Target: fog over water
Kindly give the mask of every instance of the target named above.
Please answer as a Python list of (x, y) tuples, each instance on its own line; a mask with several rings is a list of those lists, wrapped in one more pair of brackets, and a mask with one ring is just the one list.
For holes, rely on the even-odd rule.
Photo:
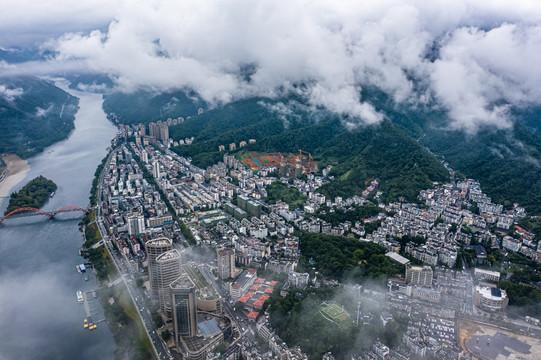
[[(83, 327), (83, 320), (86, 316), (83, 305), (77, 303), (76, 290), (88, 291), (96, 288), (95, 280), (85, 281), (85, 276), (76, 272), (75, 266), (84, 261), (77, 253), (82, 244), (82, 235), (78, 228), (80, 213), (67, 213), (55, 221), (39, 216), (7, 221), (0, 225), (0, 359), (105, 359), (114, 358), (113, 353), (115, 346), (111, 333), (106, 323), (99, 323), (97, 329), (91, 332)], [(55, 196), (49, 199), (42, 209), (46, 211), (56, 210), (67, 205), (86, 207), (95, 169), (107, 152), (106, 149), (117, 130), (107, 119), (101, 108), (102, 100), (100, 95), (68, 90), (72, 95), (80, 98), (80, 109), (76, 116), (75, 129), (68, 139), (52, 146), (29, 160), (31, 168), (25, 179), (11, 191), (18, 190), (31, 179), (42, 175), (54, 181), (58, 186)], [(0, 212), (4, 212), (9, 199), (0, 199)], [(96, 301), (93, 306), (100, 306)], [(68, 91), (63, 83), (62, 88)]]

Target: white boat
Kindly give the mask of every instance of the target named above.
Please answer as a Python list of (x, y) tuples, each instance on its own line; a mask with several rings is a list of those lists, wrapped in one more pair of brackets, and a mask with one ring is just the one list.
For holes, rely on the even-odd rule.
[(77, 294), (77, 299), (79, 303), (83, 303), (84, 301), (82, 294), (83, 293), (79, 290), (78, 292), (77, 290), (76, 296)]
[(51, 198), (55, 195), (55, 191), (54, 191), (50, 194), (50, 198)]

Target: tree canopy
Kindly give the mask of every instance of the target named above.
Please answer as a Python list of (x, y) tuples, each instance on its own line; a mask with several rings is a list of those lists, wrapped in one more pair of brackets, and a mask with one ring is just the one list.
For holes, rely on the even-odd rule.
[(5, 213), (6, 214), (16, 209), (23, 207), (41, 208), (45, 204), (51, 193), (57, 189), (57, 185), (52, 181), (40, 175), (27, 184), (19, 191), (11, 194), (9, 203)]

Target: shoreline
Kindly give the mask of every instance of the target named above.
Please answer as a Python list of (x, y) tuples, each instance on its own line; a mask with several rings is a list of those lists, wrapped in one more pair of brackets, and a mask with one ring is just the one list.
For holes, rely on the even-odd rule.
[(8, 172), (4, 179), (0, 183), (0, 197), (9, 197), (11, 193), (11, 189), (15, 186), (22, 181), (29, 171), (30, 167), (27, 160), (23, 160), (18, 156), (14, 154), (1, 154), (2, 159), (6, 163)]

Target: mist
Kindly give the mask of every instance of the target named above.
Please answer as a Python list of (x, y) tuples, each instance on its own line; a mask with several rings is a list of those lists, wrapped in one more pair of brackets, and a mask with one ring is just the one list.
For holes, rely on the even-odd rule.
[[(30, 25), (16, 24), (9, 10), (0, 16), (0, 28), (6, 39), (24, 39), (25, 43), (38, 43), (42, 50), (51, 53), (46, 61), (34, 61), (16, 65), (0, 63), (1, 72), (45, 74), (64, 72), (91, 72), (108, 74), (115, 82), (118, 89), (127, 92), (142, 88), (161, 90), (192, 88), (208, 103), (217, 105), (252, 96), (275, 96), (284, 91), (301, 91), (295, 84), (304, 84), (302, 91), (309, 104), (347, 117), (346, 127), (353, 127), (381, 122), (385, 117), (360, 95), (363, 87), (374, 86), (388, 93), (398, 103), (418, 104), (435, 103), (449, 112), (449, 128), (473, 133), (484, 127), (503, 129), (511, 127), (510, 107), (524, 107), (541, 102), (541, 90), (536, 86), (541, 78), (541, 68), (536, 62), (541, 50), (541, 7), (533, 0), (514, 1), (401, 1), (394, 0), (374, 1), (258, 1), (238, 0), (226, 2), (206, 0), (195, 3), (171, 0), (138, 2), (117, 1), (100, 6), (100, 0), (75, 5), (58, 0), (51, 10), (42, 9), (45, 16), (37, 17), (37, 11), (26, 2), (12, 6), (44, 30), (32, 37)], [(249, 76), (243, 76), (242, 71), (247, 66), (253, 69)], [(13, 40), (3, 40), (2, 47), (13, 46)]]

